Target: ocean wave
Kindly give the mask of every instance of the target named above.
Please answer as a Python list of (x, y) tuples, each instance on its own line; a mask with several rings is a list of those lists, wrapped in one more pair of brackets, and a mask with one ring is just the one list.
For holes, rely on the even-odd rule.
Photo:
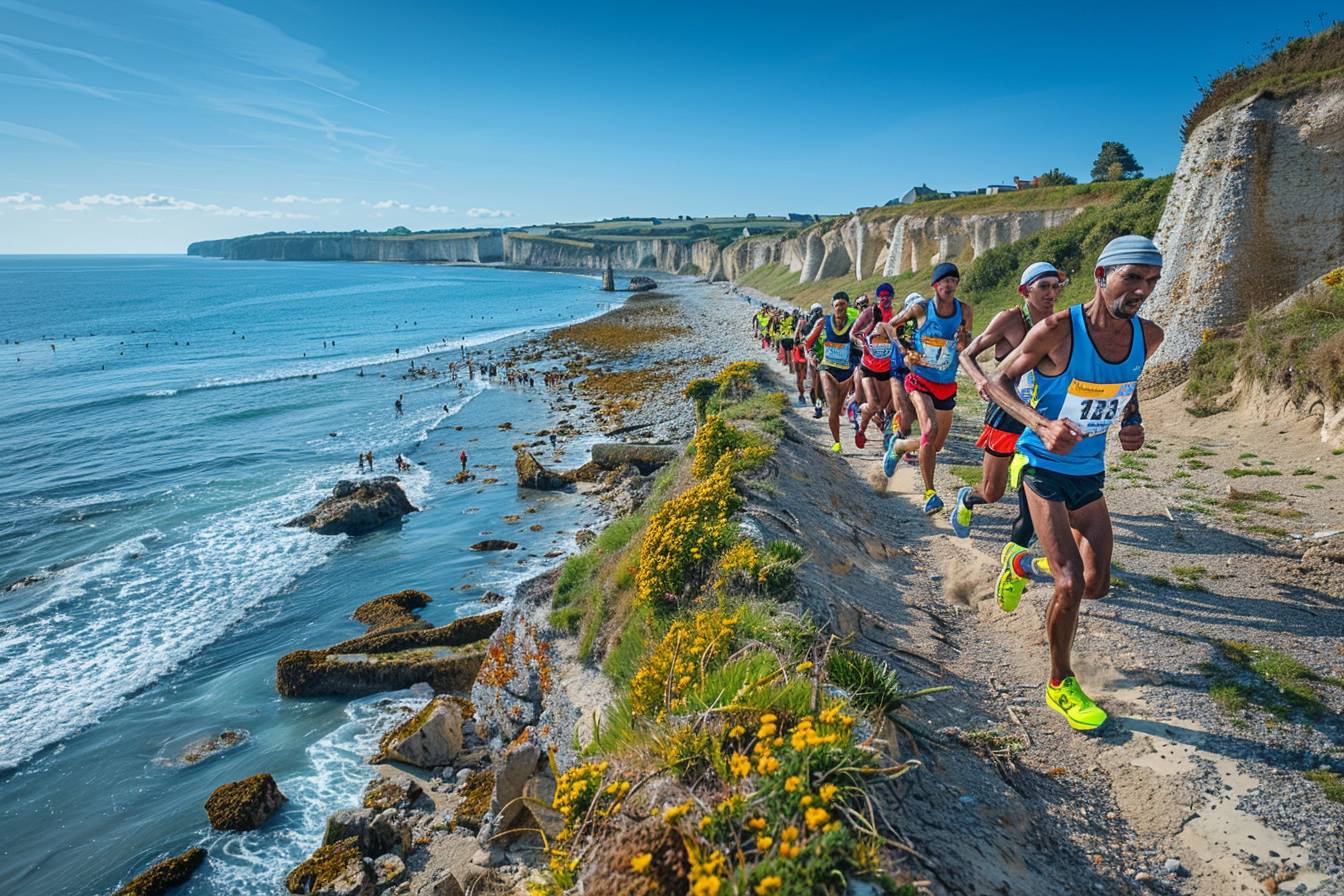
[(147, 391), (143, 395), (150, 398), (169, 397), (179, 394), (177, 389), (168, 388), (166, 389), (159, 389)]
[(39, 593), (39, 602), (22, 618), (0, 632), (0, 729), (9, 733), (0, 743), (0, 770), (17, 766), (45, 747), (87, 727), (218, 639), (253, 607), (288, 585), (295, 577), (323, 562), (341, 538), (277, 528), (276, 523), (311, 505), (331, 472), (325, 471), (285, 496), (208, 516), (197, 527), (173, 533), (173, 542), (132, 560), (133, 544), (123, 543), (83, 562), (52, 582), (53, 591)]

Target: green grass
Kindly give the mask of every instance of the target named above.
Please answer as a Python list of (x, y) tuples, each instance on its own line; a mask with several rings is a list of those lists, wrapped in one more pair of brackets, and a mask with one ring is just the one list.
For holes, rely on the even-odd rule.
[(1300, 467), (1295, 469), (1291, 475), (1296, 476), (1310, 476), (1315, 475), (1316, 471), (1312, 468), (1308, 467)]
[(1191, 459), (1186, 462), (1186, 466), (1190, 469), (1197, 470), (1203, 470), (1210, 469), (1211, 465), (1203, 461), (1196, 459)]
[(881, 715), (888, 714), (909, 699), (925, 694), (949, 690), (946, 686), (910, 692), (904, 690), (895, 671), (867, 655), (844, 647), (830, 652), (827, 658), (826, 671), (831, 683), (848, 692), (850, 700), (861, 709)]
[(985, 729), (965, 731), (961, 735), (961, 739), (973, 748), (991, 758), (1002, 758), (1013, 759), (1026, 749), (1025, 743), (1020, 739), (995, 730)]
[(1319, 84), (1326, 79), (1344, 72), (1344, 24), (1335, 22), (1318, 33), (1289, 41), (1252, 67), (1242, 64), (1214, 78), (1206, 85), (1201, 84), (1201, 99), (1184, 117), (1181, 131), (1183, 140), (1188, 140), (1200, 123), (1221, 109), (1263, 91), (1274, 97), (1286, 97)]
[(1165, 576), (1159, 575), (1153, 575), (1148, 577), (1150, 582), (1155, 585), (1162, 587), (1169, 586), (1171, 585), (1171, 580)]
[(1332, 481), (1338, 479), (1338, 476), (1334, 474), (1327, 474), (1321, 478), (1327, 481)]
[(1325, 488), (1321, 484), (1309, 483), (1303, 486), (1304, 489), (1311, 490), (1322, 490)]
[(1335, 772), (1323, 769), (1316, 769), (1304, 773), (1306, 778), (1318, 784), (1321, 788), (1326, 798), (1337, 803), (1344, 804), (1344, 778)]
[(1261, 467), (1256, 468), (1231, 468), (1224, 471), (1225, 475), (1234, 479), (1252, 476), (1261, 477), (1282, 475), (1280, 470)]
[(1244, 452), (1238, 456), (1238, 460), (1252, 459), (1258, 456), (1253, 452)]
[(1216, 452), (1201, 446), (1192, 446), (1178, 453), (1178, 458), (1183, 460), (1193, 458), (1215, 456)]
[(983, 477), (983, 468), (979, 465), (952, 465), (950, 471), (954, 476), (962, 481), (969, 486), (975, 486), (979, 484)]
[(1203, 671), (1211, 678), (1210, 695), (1229, 713), (1242, 713), (1251, 706), (1258, 707), (1283, 721), (1301, 714), (1312, 719), (1319, 719), (1327, 710), (1320, 693), (1322, 685), (1344, 686), (1339, 679), (1321, 676), (1288, 654), (1270, 647), (1242, 641), (1220, 640), (1214, 642), (1218, 662), (1205, 664)]
[(1258, 524), (1250, 524), (1243, 527), (1246, 531), (1273, 537), (1284, 537), (1289, 534), (1288, 530), (1280, 527)]

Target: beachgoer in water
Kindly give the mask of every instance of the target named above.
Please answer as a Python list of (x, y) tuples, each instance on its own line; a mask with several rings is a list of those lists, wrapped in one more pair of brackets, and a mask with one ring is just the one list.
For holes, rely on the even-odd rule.
[(403, 414), (403, 402), (404, 394), (394, 401), (394, 405), (396, 413), (399, 416)]
[(365, 455), (362, 453), (358, 453), (358, 470), (363, 473), (365, 466)]
[(460, 451), (459, 458), (462, 471), (465, 472), (467, 468), (468, 458), (467, 452), (464, 449)]

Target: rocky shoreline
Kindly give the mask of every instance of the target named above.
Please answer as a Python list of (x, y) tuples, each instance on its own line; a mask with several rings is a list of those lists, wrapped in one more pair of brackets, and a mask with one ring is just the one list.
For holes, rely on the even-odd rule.
[[(434, 628), (415, 612), (433, 598), (419, 591), (401, 591), (368, 601), (352, 614), (367, 626), (366, 634), (322, 649), (293, 651), (276, 661), (276, 689), (284, 697), (357, 696), (408, 688), (421, 689), (427, 699), (422, 711), (384, 734), (378, 755), (369, 757), (375, 771), (359, 807), (333, 807), (322, 842), (306, 862), (286, 873), (286, 886), (295, 893), (415, 896), (521, 892), (522, 883), (543, 860), (541, 832), (558, 833), (556, 813), (548, 808), (555, 789), (552, 756), (563, 765), (572, 758), (574, 725), (607, 704), (611, 687), (601, 674), (579, 662), (576, 638), (557, 635), (546, 623), (558, 567), (521, 584), (499, 609)], [(628, 514), (647, 496), (657, 469), (679, 455), (695, 428), (694, 410), (682, 391), (706, 367), (747, 356), (747, 345), (724, 357), (722, 334), (741, 328), (745, 310), (723, 285), (676, 282), (670, 292), (645, 292), (597, 318), (515, 344), (506, 352), (502, 367), (539, 372), (558, 356), (572, 385), (544, 392), (558, 423), (515, 444), (520, 488), (567, 488), (597, 497), (606, 519)], [(365, 532), (414, 509), (390, 478), (341, 483), (324, 505), (290, 523), (325, 531)], [(284, 797), (265, 773), (221, 786), (211, 800), (231, 805), (229, 826), (261, 827)], [(160, 892), (187, 879), (204, 858), (195, 854), (167, 858), (124, 886), (127, 893)], [(590, 446), (593, 459), (572, 470), (549, 469), (531, 453), (549, 444), (561, 450)], [(255, 806), (235, 793), (262, 793)], [(592, 541), (592, 530), (579, 530), (578, 545)]]

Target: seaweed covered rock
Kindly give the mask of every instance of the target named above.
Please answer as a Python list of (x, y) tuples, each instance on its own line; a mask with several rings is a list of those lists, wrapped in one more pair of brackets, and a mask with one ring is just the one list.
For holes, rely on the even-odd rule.
[(222, 785), (213, 792), (205, 803), (205, 810), (210, 823), (214, 829), (240, 831), (252, 830), (264, 824), (286, 799), (269, 773), (264, 773)]
[(226, 730), (197, 739), (186, 745), (178, 756), (171, 760), (155, 760), (164, 764), (186, 766), (194, 765), (218, 754), (242, 745), (249, 739), (249, 732), (243, 729), (226, 729)]
[(297, 697), (328, 696), (359, 696), (385, 691), (407, 688), (419, 682), (426, 682), (439, 693), (464, 692), (472, 685), (485, 654), (485, 641), (499, 625), (501, 613), (494, 612), (463, 618), (444, 626), (427, 629), (368, 634), (319, 650), (298, 650), (284, 656), (277, 662), (276, 688), (282, 696)]
[(470, 772), (460, 790), (461, 801), (454, 812), (453, 825), (475, 832), (480, 829), (489, 810), (494, 790), (495, 776), (494, 770), (489, 768)]
[(463, 714), (459, 702), (447, 696), (437, 696), (409, 719), (384, 735), (380, 743), (380, 752), (377, 761), (398, 761), (422, 768), (429, 769), (450, 764), (463, 747)]
[(487, 539), (470, 545), (470, 550), (480, 552), (486, 552), (506, 550), (512, 550), (518, 548), (518, 543), (512, 541), (500, 539)]
[(113, 896), (159, 896), (186, 882), (203, 862), (206, 857), (206, 852), (203, 848), (193, 847), (178, 855), (162, 860), (137, 876), (115, 892)]
[(674, 445), (631, 443), (600, 443), (592, 446), (592, 461), (603, 469), (612, 470), (628, 465), (635, 467), (643, 475), (647, 475), (676, 459), (681, 454), (681, 449)]
[(601, 467), (592, 460), (575, 469), (567, 471), (553, 471), (545, 467), (524, 447), (518, 447), (516, 451), (515, 466), (518, 478), (518, 484), (522, 487), (540, 490), (561, 490), (580, 482), (594, 482), (602, 471)]
[(396, 476), (384, 476), (373, 479), (356, 481), (342, 480), (333, 488), (331, 496), (321, 501), (310, 511), (286, 522), (284, 526), (306, 528), (319, 534), (363, 534), (418, 510), (408, 499)]
[(379, 777), (369, 782), (364, 791), (362, 802), (364, 808), (377, 811), (390, 808), (401, 809), (409, 809), (424, 793), (419, 784), (411, 778), (398, 776), (396, 777)]
[[(651, 896), (662, 894), (687, 892), (690, 867), (685, 846), (676, 830), (654, 817), (602, 840), (589, 858), (583, 865), (581, 887), (586, 896)], [(652, 859), (642, 872), (634, 871), (630, 860), (647, 852)]]
[(321, 846), (286, 877), (286, 887), (293, 894), (318, 894), (322, 896), (373, 896), (376, 892), (376, 879), (371, 869), (366, 865), (354, 839), (350, 838)]
[(418, 590), (407, 589), (395, 593), (383, 595), (361, 605), (354, 611), (352, 618), (368, 626), (368, 634), (377, 634), (431, 627), (429, 623), (419, 617), (415, 612), (433, 601), (430, 596)]
[(372, 858), (387, 853), (406, 854), (410, 849), (413, 837), (413, 821), (408, 814), (394, 808), (378, 810), (365, 808), (337, 810), (328, 817), (323, 840), (323, 844), (332, 845), (350, 841), (361, 855)]

